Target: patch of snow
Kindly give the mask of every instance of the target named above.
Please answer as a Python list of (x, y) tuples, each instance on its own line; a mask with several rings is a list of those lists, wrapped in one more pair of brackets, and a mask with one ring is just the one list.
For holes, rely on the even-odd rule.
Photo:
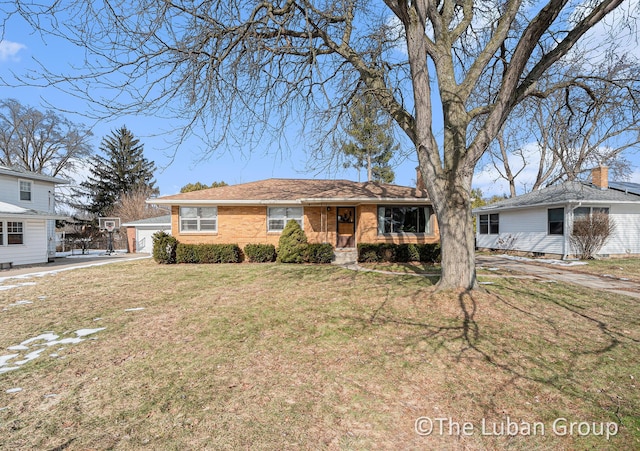
[(7, 388), (6, 393), (10, 394), (19, 392), (23, 390), (22, 388), (18, 387), (14, 388), (8, 389)]
[(38, 296), (38, 299), (40, 300), (44, 300), (48, 297), (46, 296), (42, 295), (44, 296)]
[[(28, 346), (22, 345), (14, 345), (16, 346), (11, 346), (6, 349), (10, 350), (27, 350), (29, 349)], [(1, 365), (1, 361), (0, 363)]]
[(17, 367), (17, 366), (15, 367), (0, 367), (0, 374), (15, 370), (19, 369), (21, 367)]
[(58, 394), (46, 394), (42, 396), (45, 398), (53, 398), (58, 396)]
[(33, 304), (33, 302), (31, 301), (25, 300), (21, 300), (9, 305), (10, 306), (18, 306), (22, 305)]
[(76, 344), (81, 342), (85, 340), (84, 339), (77, 337), (79, 338), (66, 338), (59, 340), (53, 341), (46, 343), (46, 346), (52, 346), (60, 344)]
[(50, 342), (59, 338), (59, 336), (55, 334), (51, 333), (45, 333), (36, 337), (26, 340), (21, 343), (23, 346), (31, 343), (36, 341), (43, 340)]
[(8, 355), (4, 355), (0, 356), (0, 366), (2, 366), (6, 365), (8, 361), (20, 355), (18, 354), (12, 354)]
[(143, 307), (138, 307), (136, 308), (132, 308), (126, 309), (123, 311), (127, 312), (140, 311), (146, 309)]
[(103, 319), (99, 317), (98, 318), (94, 318), (93, 320), (94, 322), (99, 321), (100, 321)]
[(539, 263), (544, 263), (553, 265), (564, 266), (578, 266), (587, 265), (587, 262), (575, 261), (560, 260), (554, 259), (532, 258), (502, 254), (498, 257), (516, 261), (521, 261)]
[(477, 282), (481, 285), (493, 285), (494, 283), (495, 282), (486, 281), (484, 282)]
[(32, 360), (36, 359), (45, 348), (41, 348), (26, 355), (24, 360), (18, 361), (14, 363), (17, 365), (22, 365)]
[(75, 332), (78, 337), (82, 337), (93, 334), (106, 329), (105, 327), (101, 327), (103, 328), (89, 329), (82, 329), (78, 330)]

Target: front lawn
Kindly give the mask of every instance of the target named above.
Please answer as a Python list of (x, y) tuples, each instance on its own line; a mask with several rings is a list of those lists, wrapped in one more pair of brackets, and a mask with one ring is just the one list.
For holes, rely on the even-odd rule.
[[(640, 303), (631, 298), (531, 280), (493, 278), (484, 292), (433, 295), (432, 278), (354, 272), (331, 266), (261, 264), (164, 266), (145, 260), (72, 271), (27, 281), (36, 284), (0, 291), (0, 369), (18, 365), (19, 369), (0, 373), (0, 449), (413, 449), (638, 449), (640, 445)], [(430, 436), (416, 433), (416, 419), (419, 427), (434, 423)], [(619, 430), (614, 437), (601, 436), (614, 426)], [(525, 433), (526, 424), (538, 426)]]

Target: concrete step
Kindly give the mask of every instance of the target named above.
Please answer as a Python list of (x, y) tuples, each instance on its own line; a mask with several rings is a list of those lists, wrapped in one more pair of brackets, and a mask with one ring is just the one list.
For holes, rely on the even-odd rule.
[(332, 263), (338, 265), (352, 264), (357, 262), (358, 253), (356, 248), (339, 248), (334, 250), (334, 259)]

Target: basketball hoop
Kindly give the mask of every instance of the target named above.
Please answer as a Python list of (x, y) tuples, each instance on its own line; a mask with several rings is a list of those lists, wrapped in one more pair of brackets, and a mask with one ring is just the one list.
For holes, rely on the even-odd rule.
[(100, 230), (108, 232), (108, 241), (106, 254), (110, 255), (114, 253), (113, 244), (113, 234), (120, 226), (120, 218), (99, 218), (99, 226)]

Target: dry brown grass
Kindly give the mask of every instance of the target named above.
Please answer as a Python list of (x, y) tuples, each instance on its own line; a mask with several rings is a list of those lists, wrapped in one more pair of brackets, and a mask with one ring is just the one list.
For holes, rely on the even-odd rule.
[[(0, 292), (0, 351), (49, 330), (61, 335), (83, 328), (107, 327), (89, 340), (65, 347), (56, 359), (45, 354), (15, 371), (0, 375), (0, 449), (21, 449), (283, 449), (632, 449), (640, 446), (639, 390), (637, 386), (640, 364), (640, 308), (634, 299), (609, 294), (601, 299), (577, 288), (524, 280), (493, 279), (488, 292), (434, 294), (429, 279), (353, 272), (333, 267), (274, 265), (195, 265), (159, 266), (148, 260), (80, 270), (34, 280), (38, 284)], [(575, 421), (620, 422), (620, 433), (608, 441), (600, 437), (554, 436), (550, 425), (558, 416)], [(482, 420), (499, 423), (507, 418), (546, 424), (545, 436), (483, 436), (479, 430)], [(450, 418), (477, 426), (474, 435), (416, 435), (413, 422), (422, 416)], [(2, 308), (24, 298), (34, 304)], [(11, 387), (23, 387), (22, 393), (6, 394)], [(145, 307), (142, 311), (124, 312), (132, 307)]]

